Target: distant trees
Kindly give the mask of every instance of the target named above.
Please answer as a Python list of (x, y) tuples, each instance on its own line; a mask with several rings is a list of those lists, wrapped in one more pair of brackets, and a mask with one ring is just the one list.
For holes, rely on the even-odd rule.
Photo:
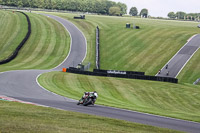
[(109, 11), (109, 15), (116, 16), (120, 16), (121, 12), (120, 8), (118, 7), (110, 7)]
[(182, 11), (176, 13), (177, 19), (184, 19), (184, 16), (187, 14), (184, 12), (180, 12)]
[(120, 13), (121, 15), (126, 14), (127, 10), (127, 8), (126, 4), (118, 2), (118, 3), (112, 1), (106, 0), (0, 0), (0, 4), (3, 5), (21, 7), (25, 7), (38, 8), (49, 9), (66, 10), (73, 11), (88, 12), (104, 14), (109, 14), (109, 9), (112, 7), (117, 7), (120, 9)]
[(171, 19), (177, 19), (186, 20), (190, 20), (195, 21), (193, 20), (200, 21), (200, 13), (188, 13), (188, 14), (184, 12), (180, 11), (176, 13), (172, 12), (170, 12), (168, 13), (168, 17)]
[(137, 16), (138, 15), (138, 11), (136, 7), (132, 7), (129, 12), (130, 15), (133, 16)]
[(140, 15), (142, 17), (143, 17), (147, 18), (148, 16), (148, 9), (145, 8), (141, 10)]
[(127, 5), (123, 3), (119, 2), (118, 1), (117, 5), (120, 9), (120, 11), (121, 9), (120, 14), (123, 15), (127, 13)]
[(173, 12), (169, 12), (168, 15), (169, 18), (174, 19), (176, 18), (176, 14)]

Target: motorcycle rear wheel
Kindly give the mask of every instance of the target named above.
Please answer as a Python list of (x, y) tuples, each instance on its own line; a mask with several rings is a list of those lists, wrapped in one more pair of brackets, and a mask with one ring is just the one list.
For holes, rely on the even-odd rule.
[(92, 99), (90, 98), (85, 102), (84, 101), (83, 105), (86, 106), (90, 104), (92, 104)]

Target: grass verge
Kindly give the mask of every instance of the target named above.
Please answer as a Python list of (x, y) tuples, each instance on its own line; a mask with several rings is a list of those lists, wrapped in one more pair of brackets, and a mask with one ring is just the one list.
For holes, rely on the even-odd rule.
[[(85, 20), (79, 20), (72, 18), (78, 14), (60, 13), (51, 13), (69, 20), (78, 26), (83, 32), (86, 36), (88, 43), (88, 54), (85, 62), (91, 62), (92, 64), (91, 68), (95, 68), (95, 29), (98, 25), (100, 29), (100, 57), (101, 69), (127, 70), (136, 71), (144, 71), (148, 75), (155, 75), (174, 55), (187, 41), (189, 38), (195, 34), (199, 34), (200, 33), (196, 22), (175, 21), (167, 20), (163, 20), (145, 19), (130, 17), (113, 17), (109, 16), (87, 15)], [(200, 51), (199, 50), (188, 64), (183, 70), (178, 78), (180, 82), (193, 83), (197, 79), (200, 74), (200, 68), (199, 70), (200, 63), (198, 60), (200, 56)], [(141, 29), (138, 30), (134, 29), (126, 29), (125, 26), (126, 23), (133, 23), (136, 25), (140, 26)]]
[(0, 60), (2, 60), (8, 58), (14, 51), (26, 35), (26, 34), (28, 30), (28, 24), (25, 16), (22, 14), (18, 12), (6, 11), (0, 10), (0, 21), (1, 19), (0, 26), (0, 46)]
[(50, 18), (40, 15), (32, 13), (27, 13), (31, 20), (32, 32), (29, 39), (28, 40), (20, 51), (17, 57), (12, 61), (6, 64), (2, 65), (0, 65), (0, 71), (16, 70), (33, 69), (50, 69), (55, 67), (61, 63), (66, 57), (68, 53), (70, 46), (70, 39), (69, 35), (65, 29), (61, 24), (54, 20)]
[(98, 104), (132, 110), (165, 116), (183, 119), (200, 122), (200, 90), (199, 86), (195, 86), (188, 84), (176, 84), (160, 82), (148, 81), (129, 79), (125, 79), (106, 77), (101, 77), (80, 75), (67, 73), (57, 72), (53, 72), (49, 73), (45, 73), (39, 77), (39, 82), (42, 86), (51, 91), (64, 96), (74, 99), (80, 99), (84, 91), (92, 91), (96, 90), (98, 92), (99, 96), (97, 103)]
[(160, 128), (139, 124), (129, 122), (125, 121), (107, 118), (90, 115), (72, 112), (68, 111), (64, 111), (50, 108), (23, 104), (19, 103), (11, 102), (0, 101), (0, 107), (1, 105), (0, 112), (1, 116), (0, 123), (0, 131), (5, 133), (10, 132), (21, 132), (19, 133), (28, 132), (68, 132), (72, 133), (87, 132), (98, 132), (96, 133), (106, 132), (110, 133), (111, 132), (119, 133), (124, 132), (137, 132), (142, 133), (151, 132), (174, 133), (179, 131)]

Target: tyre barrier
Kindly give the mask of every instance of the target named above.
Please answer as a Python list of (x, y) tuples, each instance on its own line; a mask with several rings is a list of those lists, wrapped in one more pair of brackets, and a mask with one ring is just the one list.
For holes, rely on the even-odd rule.
[(4, 64), (9, 62), (15, 58), (17, 57), (15, 56), (17, 56), (19, 51), (23, 46), (30, 36), (31, 32), (31, 25), (30, 20), (28, 16), (29, 15), (27, 15), (23, 12), (17, 11), (15, 12), (19, 12), (23, 14), (23, 16), (24, 14), (26, 18), (28, 23), (28, 31), (25, 37), (24, 38), (15, 50), (8, 58), (0, 61), (0, 64)]
[[(96, 76), (113, 77), (123, 78), (136, 79), (144, 80), (159, 81), (163, 82), (178, 83), (178, 79), (169, 77), (164, 77), (154, 76), (144, 75), (144, 72), (139, 72), (125, 71), (109, 70), (102, 70), (94, 69), (93, 72), (89, 71), (81, 71), (81, 70), (77, 68), (70, 67), (65, 69), (66, 71), (66, 72), (78, 74), (89, 75)], [(126, 72), (128, 73), (125, 73)]]

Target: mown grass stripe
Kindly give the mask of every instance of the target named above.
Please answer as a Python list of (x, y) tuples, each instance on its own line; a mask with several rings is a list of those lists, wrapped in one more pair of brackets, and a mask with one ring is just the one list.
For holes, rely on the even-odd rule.
[[(48, 60), (49, 57), (52, 53), (55, 47), (56, 43), (55, 39), (53, 38), (57, 37), (55, 35), (55, 29), (51, 27), (53, 27), (54, 26), (50, 23), (48, 22), (50, 21), (45, 21), (46, 26), (48, 30), (46, 31), (49, 33), (44, 33), (48, 35), (44, 37), (46, 38), (45, 39), (43, 44), (47, 44), (41, 47), (41, 44), (39, 47), (43, 48), (40, 50), (41, 52), (40, 54), (42, 58), (39, 57), (35, 58), (35, 62), (33, 59), (34, 63), (29, 67), (33, 67), (33, 68), (37, 66), (40, 66), (42, 62), (43, 64), (44, 60)], [(48, 24), (48, 28), (47, 26)]]
[[(145, 46), (147, 50), (148, 47), (149, 49), (149, 45), (144, 45), (145, 43), (144, 44), (142, 40), (138, 45), (140, 45), (137, 50), (137, 46), (135, 49), (133, 44), (133, 51), (132, 51), (128, 49), (124, 53), (120, 53), (124, 51), (123, 50), (123, 47), (121, 48), (122, 50), (121, 50), (118, 52), (119, 54), (116, 54), (116, 59), (115, 59), (116, 61), (118, 57), (119, 60), (120, 58), (119, 55), (124, 55), (120, 57), (122, 58), (121, 59), (124, 60), (123, 58), (125, 57), (126, 59), (126, 54), (128, 53), (132, 53), (135, 55), (130, 57), (135, 57), (133, 58), (130, 60), (129, 59), (130, 62), (134, 62), (135, 61), (131, 61), (131, 60), (135, 60), (135, 58), (138, 59), (137, 56), (141, 56), (145, 51), (139, 53), (141, 54), (138, 55), (137, 53), (142, 50)], [(140, 37), (137, 39), (140, 40), (140, 39), (143, 40), (141, 39), (146, 37), (145, 36), (149, 36), (149, 35), (153, 33), (150, 33), (155, 31), (149, 31), (150, 32), (146, 32), (144, 35), (143, 33), (144, 36)], [(133, 64), (127, 63), (126, 64), (125, 67), (128, 67), (126, 65), (130, 65), (128, 64), (132, 65)], [(139, 64), (137, 63), (136, 63), (137, 65)], [(134, 52), (138, 52), (136, 53)], [(134, 69), (133, 67), (132, 69)], [(137, 68), (136, 69), (137, 71)]]
[[(47, 30), (43, 27), (46, 27), (46, 25), (48, 26), (48, 24), (46, 24), (43, 22), (44, 19), (41, 18), (39, 19), (38, 20), (41, 26), (41, 30), (40, 32), (41, 36), (39, 40), (38, 44), (35, 45), (37, 45), (33, 51), (31, 55), (29, 55), (29, 57), (24, 61), (27, 62), (31, 62), (31, 64), (32, 64), (40, 58), (40, 60), (42, 56), (41, 56), (44, 52), (45, 54), (46, 49), (45, 48), (45, 43), (47, 36)], [(29, 65), (30, 67), (30, 64)]]
[[(5, 27), (1, 29), (3, 32), (0, 45), (1, 46), (0, 51), (1, 55), (0, 60), (2, 60), (8, 58), (18, 46), (19, 44), (25, 36), (28, 30), (27, 29), (27, 22), (26, 18), (23, 14), (19, 13), (18, 12), (14, 13), (7, 12), (8, 15), (9, 13), (9, 16), (4, 18), (6, 20), (4, 21), (6, 25), (4, 26), (5, 25), (1, 25)], [(7, 22), (5, 21), (10, 20)]]
[[(167, 116), (185, 119), (189, 120), (200, 121), (200, 117), (198, 117), (200, 113), (199, 110), (200, 106), (197, 104), (200, 99), (200, 95), (193, 95), (200, 92), (198, 87), (191, 89), (191, 85), (187, 85), (187, 86), (179, 84), (175, 85), (170, 83), (164, 83), (149, 81), (145, 81), (125, 79), (121, 79), (90, 76), (81, 75), (75, 74), (71, 74), (59, 72), (52, 72), (50, 77), (48, 73), (43, 75), (39, 78), (40, 83), (46, 88), (53, 91), (65, 96), (76, 99), (79, 99), (85, 91), (92, 91), (96, 90), (99, 94), (99, 99), (98, 97), (97, 103), (110, 106), (117, 107), (145, 112)], [(56, 75), (53, 80), (48, 83), (43, 84), (43, 82), (49, 78), (52, 79), (52, 75)], [(40, 78), (43, 78), (42, 83), (40, 80)], [(50, 85), (52, 81), (54, 85)]]
[[(70, 43), (70, 39), (68, 34), (66, 30), (63, 27), (63, 26), (54, 20), (53, 20), (41, 15), (29, 13), (27, 13), (29, 16), (31, 21), (32, 27), (32, 33), (29, 39), (19, 53), (18, 57), (9, 63), (4, 65), (0, 66), (0, 71), (10, 70), (23, 69), (46, 69), (53, 68), (62, 62), (66, 57), (69, 50)], [(47, 51), (50, 53), (46, 53), (46, 51), (49, 47), (50, 48), (52, 49)], [(40, 62), (36, 62), (39, 61), (40, 59)], [(49, 32), (46, 31), (49, 30)]]
[(150, 126), (135, 123), (119, 120), (102, 117), (73, 112), (60, 110), (49, 108), (43, 107), (24, 104), (15, 102), (1, 101), (0, 104), (1, 107), (0, 110), (1, 117), (0, 122), (1, 123), (0, 128), (2, 132), (22, 132), (26, 131), (31, 132), (53, 132), (51, 131), (77, 133), (82, 132), (90, 132), (87, 127), (99, 133), (103, 132), (108, 133), (113, 132), (118, 133), (125, 132), (129, 133), (134, 131), (135, 132), (152, 133), (156, 132), (169, 133), (178, 133), (178, 131), (161, 128)]

